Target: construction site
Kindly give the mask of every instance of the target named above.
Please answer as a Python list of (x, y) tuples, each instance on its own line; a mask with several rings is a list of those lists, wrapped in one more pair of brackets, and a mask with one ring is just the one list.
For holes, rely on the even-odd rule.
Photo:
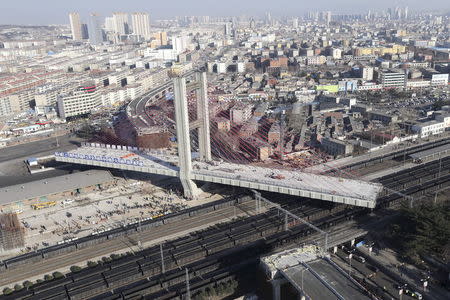
[(25, 230), (21, 224), (18, 217), (16, 213), (8, 213), (4, 214), (0, 214), (0, 251), (6, 251), (24, 246), (25, 242)]

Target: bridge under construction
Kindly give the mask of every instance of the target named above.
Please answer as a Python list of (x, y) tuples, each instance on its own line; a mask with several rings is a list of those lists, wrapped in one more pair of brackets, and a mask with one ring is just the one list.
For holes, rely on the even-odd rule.
[[(172, 77), (174, 96), (175, 116), (178, 150), (177, 155), (168, 151), (141, 149), (136, 147), (91, 143), (85, 143), (80, 148), (67, 152), (55, 152), (56, 161), (128, 170), (170, 176), (179, 177), (186, 197), (194, 198), (200, 193), (195, 181), (209, 182), (292, 195), (327, 201), (371, 208), (375, 208), (377, 196), (383, 188), (380, 184), (344, 178), (321, 175), (297, 171), (293, 171), (252, 166), (227, 162), (212, 159), (210, 138), (206, 73), (200, 72), (195, 74), (196, 84), (189, 84), (190, 91), (194, 90), (197, 94), (197, 120), (190, 121), (188, 113), (186, 79), (183, 74), (174, 73)], [(199, 155), (194, 158), (191, 149), (190, 130), (198, 130)]]

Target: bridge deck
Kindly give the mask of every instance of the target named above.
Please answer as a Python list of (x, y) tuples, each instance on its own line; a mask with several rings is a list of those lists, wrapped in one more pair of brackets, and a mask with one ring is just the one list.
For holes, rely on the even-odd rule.
[[(301, 172), (267, 168), (213, 161), (214, 162), (205, 162), (193, 161), (192, 179), (196, 180), (249, 188), (305, 197), (316, 199), (372, 208), (375, 207), (377, 195), (383, 189), (380, 184)], [(162, 175), (179, 177), (178, 157), (158, 151), (139, 151), (135, 148), (125, 147), (119, 149), (97, 145), (96, 147), (88, 146), (78, 148), (67, 153), (55, 152), (56, 160), (66, 162), (112, 168), (131, 170)]]

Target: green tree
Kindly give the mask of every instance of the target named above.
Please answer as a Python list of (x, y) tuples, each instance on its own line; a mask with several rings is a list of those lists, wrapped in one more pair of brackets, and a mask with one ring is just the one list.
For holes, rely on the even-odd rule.
[(14, 291), (10, 288), (7, 287), (3, 289), (3, 293), (4, 295), (8, 295), (12, 293)]
[(61, 278), (65, 276), (60, 272), (56, 271), (57, 272), (53, 272), (52, 275), (55, 279)]
[(15, 284), (14, 287), (14, 289), (15, 291), (19, 291), (23, 289), (23, 286), (19, 284)]
[(94, 267), (98, 265), (98, 263), (93, 261), (88, 261), (87, 264), (88, 267)]
[(49, 281), (53, 280), (53, 276), (49, 274), (47, 274), (44, 276), (44, 279), (45, 281)]
[(116, 260), (120, 258), (120, 255), (116, 254), (111, 254), (110, 257), (112, 260)]
[(27, 280), (23, 282), (23, 286), (28, 289), (29, 288), (33, 286), (33, 283), (30, 281)]
[(83, 269), (80, 267), (75, 265), (70, 267), (70, 271), (74, 273), (81, 271)]
[(450, 238), (450, 207), (448, 203), (444, 207), (436, 205), (429, 204), (411, 208), (402, 208), (401, 215), (390, 227), (387, 235), (391, 240), (395, 244), (399, 247), (400, 253), (403, 257), (410, 259), (417, 262), (422, 254), (431, 254), (440, 255), (444, 253), (444, 249)]

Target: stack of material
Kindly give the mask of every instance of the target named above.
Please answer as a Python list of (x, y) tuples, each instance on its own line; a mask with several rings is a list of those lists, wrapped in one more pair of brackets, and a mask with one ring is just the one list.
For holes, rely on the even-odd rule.
[(0, 214), (0, 251), (4, 251), (22, 247), (24, 246), (25, 238), (25, 230), (21, 225), (19, 220), (17, 214), (13, 213), (6, 214)]

